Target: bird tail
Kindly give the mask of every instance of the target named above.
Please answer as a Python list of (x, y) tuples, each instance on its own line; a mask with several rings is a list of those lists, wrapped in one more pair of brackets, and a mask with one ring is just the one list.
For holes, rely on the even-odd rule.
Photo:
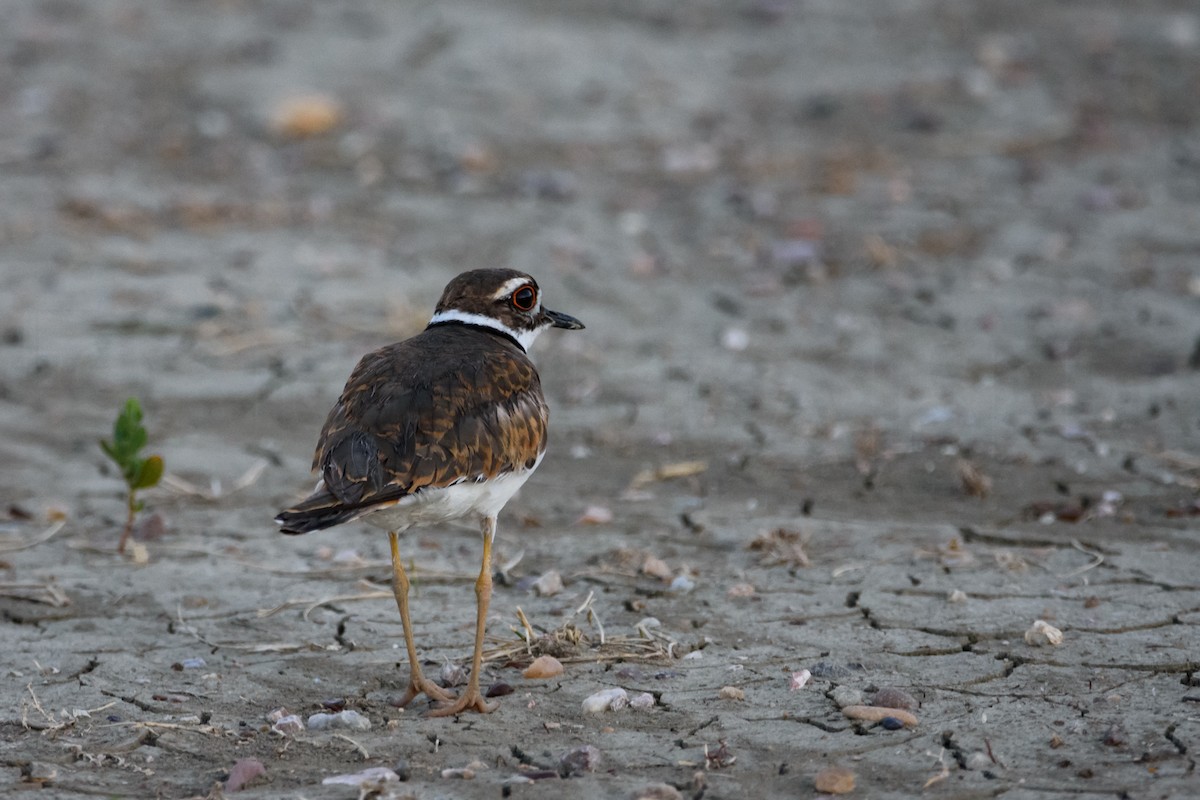
[(362, 508), (348, 508), (330, 492), (323, 491), (314, 494), (297, 504), (280, 512), (275, 518), (282, 533), (293, 535), (301, 534), (334, 526), (354, 519), (362, 514)]

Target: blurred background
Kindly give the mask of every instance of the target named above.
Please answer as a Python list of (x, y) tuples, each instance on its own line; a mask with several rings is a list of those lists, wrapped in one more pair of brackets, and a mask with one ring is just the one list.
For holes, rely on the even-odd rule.
[(657, 441), (696, 437), (801, 455), (863, 427), (908, 435), (943, 429), (1017, 448), (1010, 435), (1047, 414), (1113, 414), (1125, 421), (1158, 406), (1164, 436), (1196, 434), (1195, 393), (1176, 398), (1171, 381), (1195, 379), (1200, 295), (1200, 133), (1200, 20), (1180, 3), (715, 2), (545, 3), (15, 1), (6, 10), (0, 126), (4, 297), (3, 376), (8, 422), (28, 440), (32, 405), (64, 444), (130, 391), (164, 412), (161, 425), (200, 429), (237, 412), (258, 421), (265, 404), (304, 399), (303, 431), (311, 431), (359, 352), (420, 329), (441, 286), (460, 269), (506, 264), (536, 274), (554, 304), (587, 320), (590, 334), (543, 345), (573, 366), (544, 370), (560, 401), (557, 424)]
[(1048, 414), (1117, 425), (1159, 407), (1163, 437), (1196, 435), (1195, 391), (1178, 398), (1172, 381), (1194, 381), (1199, 364), (1200, 18), (1187, 4), (988, 2), (614, 2), (610, 3), (174, 2), (12, 2), (6, 12), (0, 125), (4, 299), (3, 379), (8, 421), (27, 440), (31, 405), (64, 445), (131, 391), (183, 432), (237, 415), (258, 421), (295, 410), (309, 433), (359, 352), (419, 330), (444, 282), (463, 269), (502, 264), (532, 272), (548, 287), (550, 303), (587, 320), (589, 335), (545, 342), (545, 358), (570, 362), (544, 370), (559, 399), (556, 424), (642, 440), (708, 439), (792, 455), (847, 453), (845, 434), (875, 428), (903, 438), (940, 431), (1019, 448), (1011, 435)]

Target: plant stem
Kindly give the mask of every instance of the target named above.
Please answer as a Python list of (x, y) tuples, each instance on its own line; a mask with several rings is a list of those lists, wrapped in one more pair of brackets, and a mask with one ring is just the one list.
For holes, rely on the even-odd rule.
[(127, 508), (128, 509), (127, 518), (123, 531), (118, 544), (117, 551), (120, 554), (124, 554), (127, 541), (131, 535), (136, 512), (134, 492), (130, 491), (128, 495)]

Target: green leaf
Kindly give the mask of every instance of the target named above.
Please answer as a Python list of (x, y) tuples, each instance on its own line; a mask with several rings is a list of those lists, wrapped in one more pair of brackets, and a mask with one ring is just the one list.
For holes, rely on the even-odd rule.
[(114, 445), (118, 452), (131, 456), (135, 455), (147, 442), (147, 433), (141, 422), (143, 415), (140, 405), (135, 398), (129, 398), (114, 424)]
[(140, 404), (136, 398), (129, 398), (114, 421), (112, 441), (101, 441), (101, 446), (105, 453), (120, 467), (123, 477), (132, 490), (144, 486), (154, 485), (162, 475), (161, 463), (148, 467), (143, 459), (139, 458), (138, 453), (148, 441), (148, 434), (141, 422), (143, 414)]
[(163, 459), (157, 455), (153, 455), (141, 462), (135, 478), (130, 484), (130, 488), (134, 490), (153, 487), (159, 483), (163, 474), (164, 466)]
[(136, 489), (135, 483), (144, 463), (142, 459), (134, 457), (127, 461), (123, 469), (123, 476), (131, 491)]
[(142, 410), (139, 401), (134, 396), (127, 399), (121, 415), (129, 418), (135, 423), (140, 423), (142, 416)]

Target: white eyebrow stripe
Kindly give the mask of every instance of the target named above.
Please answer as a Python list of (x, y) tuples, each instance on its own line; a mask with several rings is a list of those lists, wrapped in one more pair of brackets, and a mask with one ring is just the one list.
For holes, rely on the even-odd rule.
[(526, 277), (516, 277), (507, 281), (493, 294), (492, 299), (497, 300), (507, 297), (521, 287), (527, 284), (534, 288), (540, 304), (540, 293), (533, 285), (531, 280)]

